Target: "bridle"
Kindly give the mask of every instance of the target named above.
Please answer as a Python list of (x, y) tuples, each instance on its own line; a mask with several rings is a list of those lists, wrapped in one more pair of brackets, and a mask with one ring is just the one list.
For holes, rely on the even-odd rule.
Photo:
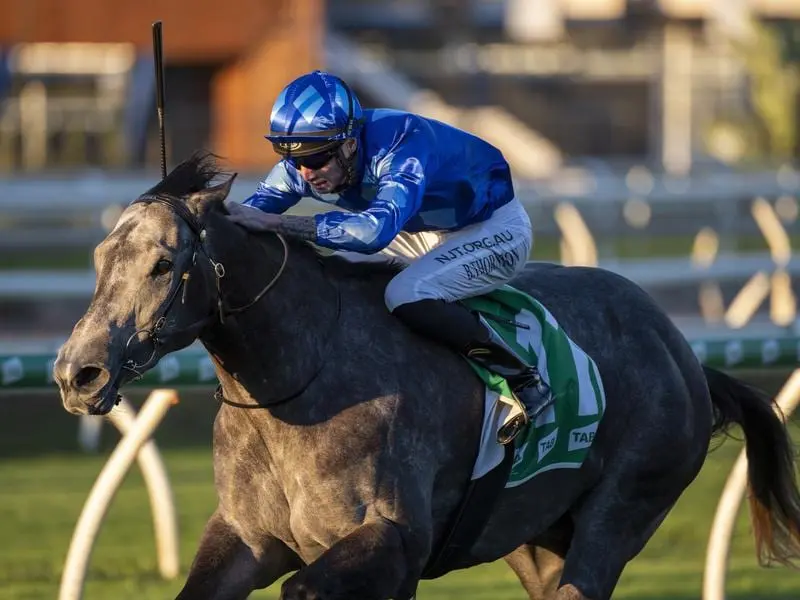
[(154, 348), (147, 360), (139, 364), (131, 356), (123, 362), (123, 368), (133, 373), (137, 378), (142, 376), (143, 372), (152, 367), (159, 348), (164, 342), (159, 336), (167, 321), (167, 316), (179, 294), (181, 294), (181, 303), (185, 305), (186, 299), (187, 285), (191, 277), (191, 272), (197, 263), (198, 255), (203, 255), (211, 266), (214, 274), (217, 299), (216, 304), (216, 311), (185, 328), (182, 333), (198, 333), (217, 316), (222, 323), (229, 316), (243, 312), (257, 303), (277, 282), (285, 268), (289, 253), (287, 244), (283, 236), (277, 235), (283, 246), (283, 257), (280, 267), (272, 278), (252, 300), (242, 306), (231, 308), (226, 306), (221, 289), (221, 282), (226, 273), (224, 265), (211, 257), (205, 247), (206, 230), (182, 200), (173, 196), (161, 194), (144, 194), (130, 204), (146, 204), (157, 203), (167, 207), (183, 220), (194, 234), (191, 263), (181, 274), (151, 326), (137, 329), (128, 339), (125, 346), (125, 353), (129, 353), (132, 341), (144, 333), (151, 342)]
[[(227, 317), (244, 312), (260, 301), (276, 284), (285, 270), (289, 254), (289, 247), (284, 237), (280, 233), (275, 233), (282, 245), (283, 257), (279, 268), (267, 284), (248, 303), (235, 307), (227, 306), (222, 293), (221, 283), (226, 273), (224, 265), (211, 257), (205, 247), (206, 229), (181, 199), (170, 195), (160, 194), (144, 194), (130, 204), (145, 204), (158, 203), (170, 209), (190, 228), (194, 235), (191, 263), (182, 273), (153, 322), (150, 326), (137, 329), (126, 341), (124, 355), (130, 355), (131, 343), (143, 333), (151, 342), (153, 349), (146, 362), (138, 363), (130, 356), (123, 361), (122, 368), (134, 374), (134, 379), (140, 378), (144, 372), (155, 364), (159, 348), (165, 343), (159, 335), (167, 323), (167, 316), (180, 293), (181, 303), (185, 305), (187, 285), (197, 261), (198, 255), (204, 256), (213, 271), (216, 291), (216, 308), (211, 314), (196, 321), (179, 332), (181, 334), (191, 334), (195, 337), (213, 320), (217, 318), (223, 323)], [(256, 405), (235, 403), (224, 398), (219, 386), (215, 395), (225, 403), (242, 408), (262, 408), (285, 402), (301, 394), (317, 376), (325, 365), (324, 360), (305, 385), (296, 392), (279, 400)], [(341, 297), (337, 287), (337, 316), (334, 326), (338, 324), (339, 316), (341, 312)]]

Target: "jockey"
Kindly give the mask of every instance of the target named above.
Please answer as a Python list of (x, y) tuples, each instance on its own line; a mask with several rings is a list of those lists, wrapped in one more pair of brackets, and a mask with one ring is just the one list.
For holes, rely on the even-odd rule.
[[(507, 283), (524, 268), (533, 244), (530, 218), (514, 194), (509, 166), (500, 151), (486, 142), (457, 128), (410, 113), (387, 109), (363, 110), (357, 97), (343, 80), (326, 72), (315, 71), (295, 79), (284, 88), (271, 109), (269, 140), (282, 158), (244, 203), (226, 203), (232, 221), (252, 231), (272, 231), (304, 239), (333, 250), (350, 260), (391, 260), (404, 266), (384, 289), (387, 309), (413, 331), (437, 341), (505, 378), (524, 406), (527, 417), (537, 415), (552, 399), (536, 368), (523, 361), (479, 318), (457, 300), (486, 293)], [(305, 196), (343, 208), (311, 216), (282, 215)]]

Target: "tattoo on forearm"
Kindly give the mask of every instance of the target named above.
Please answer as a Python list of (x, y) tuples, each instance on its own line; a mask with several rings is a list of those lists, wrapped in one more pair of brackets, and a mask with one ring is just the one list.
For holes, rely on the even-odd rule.
[(314, 217), (309, 217), (290, 215), (282, 215), (278, 226), (274, 229), (278, 232), (293, 237), (309, 241), (315, 241), (317, 238), (316, 223)]

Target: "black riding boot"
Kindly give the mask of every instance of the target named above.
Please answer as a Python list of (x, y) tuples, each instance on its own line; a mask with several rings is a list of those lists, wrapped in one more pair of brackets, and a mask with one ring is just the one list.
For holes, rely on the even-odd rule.
[(515, 419), (509, 422), (498, 434), (498, 441), (502, 444), (509, 443), (530, 420), (536, 418), (552, 401), (552, 396), (548, 387), (542, 380), (536, 367), (528, 364), (503, 342), (493, 330), (482, 323), (474, 313), (461, 304), (427, 299), (398, 306), (393, 312), (412, 330), (433, 339), (469, 358), (488, 370), (505, 378), (521, 405), (522, 413)]

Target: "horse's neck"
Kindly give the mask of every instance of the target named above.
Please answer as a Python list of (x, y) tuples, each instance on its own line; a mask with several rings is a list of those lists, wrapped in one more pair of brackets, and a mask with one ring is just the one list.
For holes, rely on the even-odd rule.
[[(315, 257), (304, 248), (290, 248), (284, 271), (268, 292), (255, 304), (243, 312), (226, 317), (225, 322), (215, 324), (201, 339), (217, 363), (217, 373), (227, 392), (239, 396), (241, 401), (275, 401), (295, 393), (316, 371), (324, 360), (325, 345), (337, 317), (337, 288), (325, 276)], [(235, 256), (229, 257), (225, 266), (226, 274), (222, 281), (222, 293), (227, 297), (235, 297), (237, 302), (245, 303), (255, 298), (277, 273), (283, 257), (275, 244), (268, 245), (269, 251), (255, 244), (246, 252), (252, 257), (263, 256), (265, 260), (239, 266)]]

